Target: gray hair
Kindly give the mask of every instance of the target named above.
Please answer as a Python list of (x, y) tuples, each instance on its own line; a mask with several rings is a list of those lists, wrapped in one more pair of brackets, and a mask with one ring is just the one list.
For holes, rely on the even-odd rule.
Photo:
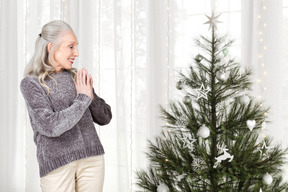
[[(54, 20), (44, 25), (41, 32), (38, 37), (35, 43), (35, 51), (24, 72), (24, 76), (32, 75), (33, 76), (37, 76), (39, 83), (47, 89), (48, 93), (51, 91), (44, 81), (47, 76), (53, 79), (50, 75), (56, 72), (54, 67), (53, 67), (51, 58), (55, 49), (57, 49), (61, 42), (60, 38), (64, 33), (69, 31), (73, 31), (70, 25), (63, 21), (59, 20)], [(76, 69), (72, 68), (73, 69), (69, 70), (74, 81), (76, 77)], [(49, 53), (47, 48), (49, 43), (53, 43), (54, 45)]]

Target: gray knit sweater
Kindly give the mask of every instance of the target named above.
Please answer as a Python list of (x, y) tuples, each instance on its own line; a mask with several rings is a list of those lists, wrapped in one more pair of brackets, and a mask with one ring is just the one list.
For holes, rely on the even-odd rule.
[(101, 126), (109, 123), (112, 117), (110, 106), (102, 99), (94, 93), (94, 98), (92, 102), (90, 97), (84, 94), (77, 95), (75, 85), (72, 79), (69, 71), (64, 71), (51, 76), (56, 80), (57, 84), (50, 78), (46, 78), (45, 82), (50, 89), (49, 95), (46, 90), (38, 81), (38, 77), (27, 76), (21, 81), (20, 88), (26, 102), (32, 128), (34, 132), (34, 141), (37, 147), (37, 157), (39, 165), (40, 177), (42, 177), (54, 170), (73, 161), (92, 156), (95, 156), (104, 154), (104, 150), (96, 132), (93, 121)]

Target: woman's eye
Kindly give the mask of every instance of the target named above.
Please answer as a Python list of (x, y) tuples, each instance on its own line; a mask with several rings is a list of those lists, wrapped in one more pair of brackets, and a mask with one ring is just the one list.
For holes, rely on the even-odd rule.
[(73, 49), (73, 46), (70, 46), (71, 49)]

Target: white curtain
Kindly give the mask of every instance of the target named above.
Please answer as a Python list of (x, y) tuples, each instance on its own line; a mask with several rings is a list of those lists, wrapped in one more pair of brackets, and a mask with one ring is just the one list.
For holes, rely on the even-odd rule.
[(286, 139), (288, 135), (288, 118), (287, 100), (287, 74), (288, 70), (287, 55), (287, 45), (288, 41), (287, 34), (283, 33), (285, 27), (287, 32), (288, 21), (284, 14), (285, 10), (282, 0), (268, 1), (252, 1), (246, 0), (242, 2), (243, 7), (242, 16), (242, 26), (246, 26), (242, 30), (242, 63), (253, 69), (254, 79), (254, 95), (258, 98), (264, 101), (263, 106), (270, 106), (270, 111), (266, 119), (272, 122), (267, 128), (267, 135), (273, 136), (279, 143), (288, 146), (288, 140)]
[[(136, 181), (135, 172), (141, 168), (145, 168), (146, 162), (145, 152), (148, 139), (153, 137), (160, 131), (158, 107), (166, 98), (167, 89), (159, 79), (167, 79), (167, 72), (160, 68), (166, 68), (166, 38), (161, 39), (167, 32), (167, 24), (165, 20), (167, 12), (159, 13), (158, 9), (165, 6), (164, 2), (124, 0), (87, 0), (83, 1), (77, 0), (45, 0), (4, 1), (0, 3), (1, 9), (1, 74), (1, 169), (0, 188), (6, 191), (19, 191), (36, 192), (40, 191), (39, 177), (35, 146), (33, 142), (33, 135), (23, 98), (19, 90), (19, 86), (25, 66), (33, 54), (35, 41), (43, 25), (51, 20), (60, 19), (70, 23), (78, 38), (80, 54), (75, 66), (79, 68), (85, 67), (93, 75), (95, 91), (112, 106), (113, 119), (109, 125), (102, 127), (97, 126), (97, 130), (106, 152), (106, 171), (104, 187), (104, 191), (134, 191)], [(155, 26), (158, 28), (153, 32)]]
[(0, 152), (1, 156), (0, 161), (1, 168), (0, 181), (0, 189), (6, 191), (23, 191), (25, 168), (25, 149), (24, 138), (26, 129), (25, 114), (23, 103), (21, 100), (21, 96), (19, 93), (19, 87), (18, 83), (21, 76), (21, 71), (23, 71), (24, 57), (22, 53), (24, 45), (22, 41), (23, 37), (19, 38), (19, 34), (24, 31), (19, 30), (22, 25), (18, 19), (17, 12), (22, 10), (22, 8), (17, 6), (17, 0), (10, 1), (0, 1), (0, 41), (2, 42), (0, 48), (0, 94), (1, 107), (0, 118)]
[(112, 108), (113, 118), (110, 124), (103, 127), (97, 126), (97, 130), (105, 149), (106, 171), (104, 187), (104, 192), (117, 191), (122, 192), (133, 191), (137, 190), (135, 172), (141, 168), (145, 169), (148, 162), (145, 155), (147, 151), (147, 139), (152, 139), (159, 133), (164, 122), (160, 120), (159, 105), (167, 106), (168, 99), (182, 99), (175, 87), (178, 76), (178, 71), (185, 70), (199, 50), (194, 47), (193, 39), (201, 34), (208, 34), (208, 26), (203, 24), (206, 20), (204, 14), (210, 15), (212, 8), (218, 13), (222, 13), (220, 19), (223, 23), (219, 24), (219, 29), (236, 40), (234, 46), (229, 52), (234, 55), (245, 65), (253, 68), (255, 84), (253, 94), (265, 100), (265, 104), (272, 107), (268, 118), (272, 121), (268, 128), (267, 134), (274, 136), (276, 140), (287, 146), (287, 103), (288, 78), (287, 49), (288, 41), (284, 34), (287, 30), (288, 5), (287, 0), (264, 1), (238, 0), (233, 1), (225, 0), (207, 0), (203, 1), (193, 0), (75, 0), (0, 0), (0, 91), (0, 100), (1, 104), (0, 117), (0, 166), (1, 170), (0, 179), (0, 189), (9, 192), (40, 192), (39, 177), (35, 146), (33, 142), (33, 135), (23, 98), (19, 90), (19, 83), (23, 77), (23, 71), (34, 50), (34, 43), (43, 25), (51, 20), (60, 19), (68, 22), (74, 30), (79, 42), (80, 55), (74, 67), (80, 68), (84, 67), (93, 75), (95, 91), (110, 104)]
[[(288, 39), (287, 35), (288, 29), (288, 0), (263, 1), (265, 0), (257, 1), (244, 0), (242, 3), (243, 8), (242, 9), (242, 60), (243, 64), (250, 67), (253, 72), (254, 85), (252, 94), (257, 98), (263, 101), (263, 106), (270, 107), (269, 113), (267, 115), (267, 121), (270, 121), (269, 125), (263, 131), (263, 137), (269, 136), (273, 138), (273, 146), (278, 144), (283, 146), (283, 148), (288, 147), (288, 142), (287, 138), (288, 134), (288, 99), (287, 101), (288, 81), (287, 77), (288, 71), (288, 43)], [(288, 165), (286, 164), (283, 168), (283, 174), (286, 181), (288, 181)]]

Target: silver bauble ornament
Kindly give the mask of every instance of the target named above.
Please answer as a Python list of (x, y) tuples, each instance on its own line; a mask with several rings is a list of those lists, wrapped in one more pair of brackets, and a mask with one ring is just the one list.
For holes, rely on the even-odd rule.
[(182, 90), (183, 86), (183, 82), (182, 81), (178, 81), (176, 85), (176, 87), (178, 90)]
[(190, 96), (186, 95), (183, 99), (184, 104), (186, 104), (187, 105), (191, 103), (191, 99)]
[(199, 129), (197, 133), (198, 137), (199, 135), (200, 137), (205, 139), (205, 138), (209, 137), (210, 133), (209, 127), (208, 129), (205, 125), (202, 125)]
[(228, 75), (224, 72), (222, 71), (218, 71), (216, 74), (217, 79), (220, 81), (226, 81), (228, 79)]
[(263, 181), (268, 185), (272, 184), (273, 180), (272, 176), (267, 173), (263, 176)]
[(195, 58), (195, 59), (197, 62), (201, 62), (201, 61), (203, 58), (203, 56), (199, 54), (197, 54)]
[(246, 105), (249, 104), (250, 100), (250, 99), (247, 95), (244, 95), (240, 96), (240, 102)]
[(163, 183), (161, 183), (157, 188), (157, 192), (169, 192), (169, 189), (167, 185)]

